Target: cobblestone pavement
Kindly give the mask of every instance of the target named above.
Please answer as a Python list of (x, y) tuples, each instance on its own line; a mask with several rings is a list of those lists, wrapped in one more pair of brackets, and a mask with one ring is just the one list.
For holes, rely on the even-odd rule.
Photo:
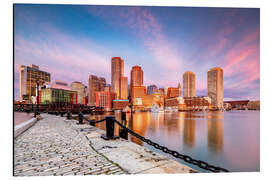
[(86, 175), (90, 174), (94, 175), (103, 174), (128, 174), (119, 165), (111, 161), (101, 154), (96, 151), (91, 145), (85, 136), (84, 132), (80, 130), (83, 128), (89, 128), (89, 125), (77, 125), (75, 121), (71, 120), (65, 120), (65, 117), (54, 116), (45, 114), (42, 114), (43, 119), (37, 122), (36, 124), (14, 140), (14, 176), (39, 176), (62, 175)]

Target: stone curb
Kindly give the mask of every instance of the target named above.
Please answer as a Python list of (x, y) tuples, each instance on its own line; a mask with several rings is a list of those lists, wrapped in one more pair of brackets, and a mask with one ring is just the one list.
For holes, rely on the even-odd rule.
[(37, 122), (37, 118), (33, 118), (29, 120), (20, 124), (15, 126), (14, 129), (14, 138), (16, 138), (24, 132), (31, 127)]

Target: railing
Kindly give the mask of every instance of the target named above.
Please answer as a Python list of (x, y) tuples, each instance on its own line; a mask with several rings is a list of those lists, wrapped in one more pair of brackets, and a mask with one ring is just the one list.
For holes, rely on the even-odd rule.
[[(152, 141), (138, 134), (132, 130), (126, 127), (127, 122), (126, 119), (126, 114), (124, 113), (121, 114), (121, 124), (120, 122), (116, 120), (114, 116), (106, 116), (106, 118), (97, 121), (93, 120), (89, 120), (88, 118), (84, 117), (82, 112), (80, 112), (77, 117), (78, 117), (79, 124), (83, 124), (83, 120), (84, 120), (88, 121), (90, 125), (94, 126), (98, 123), (100, 123), (104, 121), (106, 121), (106, 134), (100, 137), (106, 140), (111, 140), (119, 138), (120, 137), (115, 136), (114, 133), (115, 123), (119, 125), (120, 127), (119, 135), (121, 138), (128, 139), (128, 133), (129, 133), (144, 142), (154, 147), (155, 148), (160, 150), (171, 155), (176, 158), (183, 160), (188, 163), (195, 165), (203, 169), (213, 172), (217, 173), (220, 172), (229, 172), (227, 169), (211, 165), (206, 162), (199, 160), (197, 160), (187, 155), (182, 154), (176, 151), (170, 149), (166, 147)], [(67, 119), (70, 119), (76, 116), (72, 116), (70, 111), (66, 112), (67, 115)], [(56, 110), (56, 112), (47, 112), (50, 114), (60, 115), (59, 114)], [(59, 113), (62, 117), (65, 113)]]
[(152, 141), (138, 134), (132, 130), (126, 127), (126, 114), (122, 112), (121, 119), (122, 123), (116, 120), (114, 116), (108, 116), (104, 119), (96, 121), (92, 120), (88, 120), (90, 124), (90, 125), (95, 126), (95, 124), (105, 121), (106, 121), (106, 134), (101, 136), (102, 138), (106, 140), (110, 140), (118, 138), (118, 137), (114, 135), (114, 123), (118, 124), (121, 128), (119, 134), (121, 138), (127, 139), (129, 133), (144, 142), (154, 147), (155, 148), (160, 150), (171, 155), (176, 158), (183, 160), (188, 163), (195, 165), (205, 170), (207, 170), (213, 172), (229, 172), (228, 170), (223, 168), (211, 165), (206, 162), (199, 160), (197, 160), (187, 155), (181, 154), (178, 152), (170, 149), (166, 147)]

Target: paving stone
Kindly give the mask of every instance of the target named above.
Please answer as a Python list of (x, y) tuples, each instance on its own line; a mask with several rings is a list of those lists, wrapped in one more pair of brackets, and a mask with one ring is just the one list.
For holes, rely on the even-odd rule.
[[(113, 141), (105, 141), (99, 137), (106, 132), (102, 130), (87, 124), (80, 125), (76, 124), (78, 121), (67, 120), (63, 117), (45, 114), (42, 114), (42, 119), (14, 140), (14, 176), (34, 176), (83, 175), (114, 174), (147, 173), (170, 172), (174, 173), (177, 169), (178, 173), (185, 172), (192, 169), (172, 161), (170, 166), (163, 165), (169, 162), (169, 158), (157, 154), (153, 155), (150, 151), (143, 147), (121, 138)], [(82, 128), (86, 131), (81, 131)]]

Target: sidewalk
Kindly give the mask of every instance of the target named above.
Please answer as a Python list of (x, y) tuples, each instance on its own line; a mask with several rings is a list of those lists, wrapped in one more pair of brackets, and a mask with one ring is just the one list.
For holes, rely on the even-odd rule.
[(169, 158), (153, 152), (144, 147), (123, 139), (119, 139), (111, 141), (105, 141), (99, 137), (106, 132), (86, 124), (82, 125), (77, 125), (75, 120), (64, 120), (67, 118), (52, 115), (42, 114), (43, 119), (37, 122), (36, 124), (14, 140), (14, 176), (21, 176), (65, 175), (112, 174), (126, 174), (149, 173), (182, 173), (195, 172), (191, 168), (174, 161)]

